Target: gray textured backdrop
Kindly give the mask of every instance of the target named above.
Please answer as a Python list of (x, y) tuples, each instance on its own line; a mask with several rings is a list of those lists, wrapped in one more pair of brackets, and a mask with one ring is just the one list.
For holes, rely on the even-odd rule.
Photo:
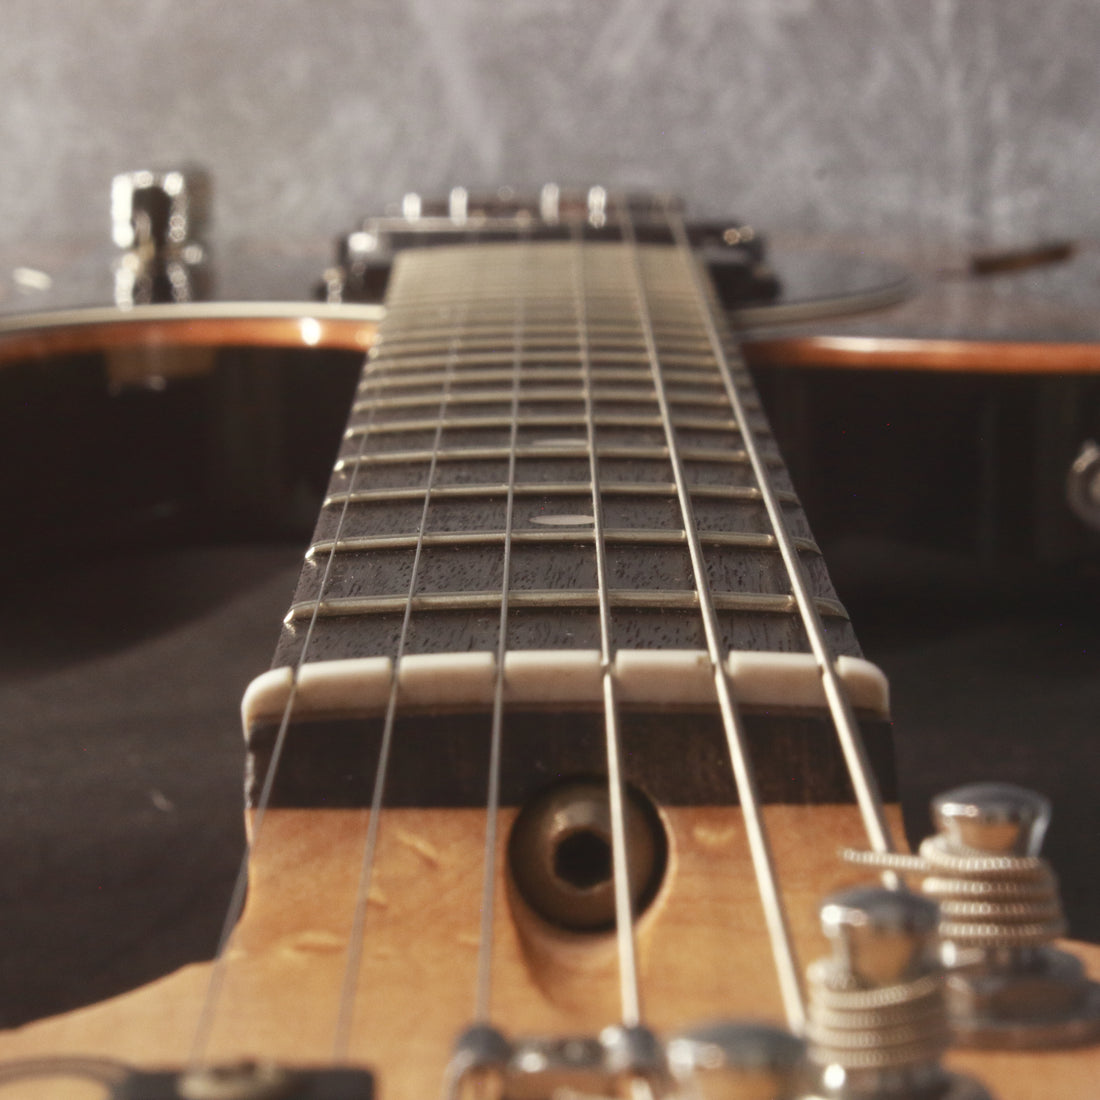
[(1100, 156), (1100, 7), (1095, 0), (623, 0), (311, 0), (4, 0), (0, 44), (1, 241), (104, 232), (106, 182), (117, 169), (195, 161), (214, 171), (221, 235), (332, 231), (408, 189), (436, 192), (455, 182), (596, 181), (677, 188), (703, 213), (735, 212), (766, 224), (798, 228), (900, 228), (1013, 237), (1044, 233), (1100, 231), (1094, 188)]

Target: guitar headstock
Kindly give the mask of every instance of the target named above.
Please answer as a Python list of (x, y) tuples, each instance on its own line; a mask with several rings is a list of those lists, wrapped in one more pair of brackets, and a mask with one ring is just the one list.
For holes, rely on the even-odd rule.
[(673, 243), (675, 226), (682, 224), (687, 239), (706, 265), (720, 300), (725, 307), (773, 302), (781, 287), (765, 260), (765, 240), (752, 225), (737, 219), (688, 220), (681, 199), (666, 193), (617, 193), (598, 185), (585, 189), (568, 189), (546, 183), (536, 195), (521, 194), (508, 187), (482, 194), (455, 186), (445, 199), (428, 200), (415, 193), (407, 194), (398, 206), (381, 216), (367, 218), (338, 240), (336, 263), (324, 272), (318, 295), (328, 303), (381, 301), (395, 254), (409, 249), (471, 243), (568, 240), (589, 241), (619, 241), (628, 232), (641, 244)]

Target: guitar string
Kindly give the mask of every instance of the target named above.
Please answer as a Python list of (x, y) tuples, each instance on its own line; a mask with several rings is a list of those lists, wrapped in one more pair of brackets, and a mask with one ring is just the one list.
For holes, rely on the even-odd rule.
[[(626, 202), (619, 202), (626, 261), (630, 266), (656, 397), (666, 439), (693, 573), (702, 623), (721, 717), (740, 801), (746, 832), (788, 1024), (795, 1033), (803, 1029), (806, 1013), (801, 977), (786, 910), (779, 889), (754, 769), (749, 754), (743, 716), (733, 694), (724, 659), (724, 645), (707, 574), (706, 562), (698, 532), (663, 376), (652, 316), (646, 299), (644, 278), (632, 217)], [(740, 403), (732, 410), (748, 447), (751, 434)], [(666, 201), (664, 214), (669, 221), (670, 210)]]
[[(475, 1002), (475, 1021), (489, 1023), (491, 1010), (494, 907), (496, 888), (495, 872), (500, 794), (500, 777), (503, 735), (504, 677), (507, 639), (518, 433), (520, 380), (524, 357), (525, 296), (518, 291), (515, 300), (515, 318), (513, 328), (513, 359), (510, 438), (503, 550), (501, 603), (493, 694), (483, 873), (483, 878)], [(527, 251), (524, 240), (520, 247), (520, 269), (524, 270)]]
[(613, 666), (612, 629), (604, 519), (600, 492), (591, 357), (587, 335), (588, 323), (583, 244), (574, 237), (573, 245), (573, 287), (584, 392), (585, 422), (593, 513), (593, 530), (599, 611), (600, 653), (612, 850), (612, 862), (615, 923), (620, 983), (621, 1017), (625, 1027), (639, 1026), (642, 1021), (641, 991), (638, 975), (625, 817), (624, 787), (622, 773), (621, 743)]
[[(667, 214), (674, 240), (688, 270), (700, 304), (700, 314), (736, 420), (746, 428), (743, 434), (744, 448), (752, 467), (822, 680), (824, 690), (871, 848), (874, 852), (889, 853), (895, 849), (880, 790), (868, 759), (851, 703), (838, 671), (796, 547), (790, 534), (764, 458), (761, 454), (753, 432), (749, 431), (743, 401), (733, 378), (730, 356), (726, 353), (711, 310), (705, 307), (707, 293), (703, 275), (692, 251), (682, 216), (669, 208)], [(897, 885), (896, 876), (885, 876), (889, 884)]]
[[(258, 847), (286, 742), (297, 697), (301, 671), (305, 663), (322, 607), (323, 599), (337, 554), (329, 554), (319, 582), (317, 600), (309, 619), (299, 654), (291, 669), (291, 681), (252, 820), (250, 833), (236, 876), (216, 949), (214, 961), (188, 1056), (189, 1070), (194, 1071), (200, 1067), (211, 1036), (218, 1002), (221, 996), (228, 966), (228, 947), (244, 908), (252, 860)], [(338, 545), (350, 507), (354, 485), (365, 454), (376, 411), (372, 407), (368, 412), (349, 482), (349, 489), (342, 506), (333, 537), (334, 545)]]
[(457, 361), (461, 355), (462, 330), (468, 318), (469, 297), (463, 299), (448, 351), (440, 397), (439, 410), (413, 559), (407, 599), (399, 638), (393, 662), (390, 685), (363, 852), (355, 904), (332, 1048), (334, 1060), (346, 1060), (350, 1046), (355, 1004), (365, 943), (365, 925), (381, 824), (380, 819), (397, 711), (400, 686), (400, 665), (407, 642), (434, 481), (443, 434), (447, 401)]

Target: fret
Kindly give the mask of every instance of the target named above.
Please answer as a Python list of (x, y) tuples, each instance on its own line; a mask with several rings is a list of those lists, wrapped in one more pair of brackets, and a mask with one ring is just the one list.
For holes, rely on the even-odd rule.
[[(431, 407), (442, 405), (446, 407), (480, 403), (511, 404), (511, 390), (478, 390), (469, 392), (449, 393), (443, 399), (434, 394), (415, 397), (374, 397), (354, 403), (351, 413), (358, 414), (372, 410)], [(597, 401), (634, 403), (645, 402), (652, 403), (655, 395), (651, 389), (605, 387), (593, 392), (593, 399)], [(584, 401), (583, 391), (527, 389), (520, 389), (521, 404), (552, 403), (570, 401)], [(701, 398), (689, 400), (683, 402), (727, 408), (719, 397)]]
[[(430, 461), (433, 452), (426, 450), (396, 451), (341, 457), (336, 461), (334, 472), (346, 474), (357, 468), (422, 463)], [(542, 444), (516, 447), (517, 459), (550, 461), (565, 458), (588, 458), (587, 445), (566, 440), (558, 445)], [(614, 446), (597, 446), (597, 457), (606, 460), (655, 461), (668, 459), (668, 447)], [(748, 459), (743, 451), (708, 448), (682, 448), (680, 453), (685, 462), (720, 466), (744, 464)], [(435, 456), (439, 463), (464, 462), (508, 461), (509, 447), (487, 447), (438, 451)]]
[[(434, 432), (441, 422), (446, 429), (491, 429), (510, 428), (512, 424), (511, 416), (448, 416), (441, 419), (413, 418), (368, 424), (351, 424), (344, 433), (344, 440), (355, 440), (364, 435), (395, 434), (411, 432)], [(603, 412), (596, 416), (597, 429), (608, 427), (650, 429), (661, 427), (661, 418), (657, 416)], [(699, 433), (719, 432), (737, 434), (741, 430), (735, 421), (716, 417), (712, 419), (697, 416), (674, 418), (675, 427)], [(521, 415), (517, 422), (520, 428), (538, 428), (572, 427), (576, 425), (576, 419), (573, 415), (544, 413)]]
[[(307, 561), (327, 553), (366, 553), (374, 551), (413, 549), (417, 543), (417, 535), (399, 535), (318, 540), (306, 552)], [(609, 544), (623, 544), (636, 546), (677, 545), (687, 544), (684, 530), (630, 529), (604, 529), (604, 540)], [(591, 543), (594, 536), (591, 530), (570, 530), (533, 529), (512, 532), (512, 540), (517, 545), (528, 544), (562, 546), (579, 543)], [(503, 544), (505, 533), (501, 531), (466, 531), (422, 536), (424, 547), (460, 548), (467, 546), (494, 546)], [(709, 546), (725, 546), (748, 550), (776, 550), (775, 536), (768, 533), (708, 531), (701, 535), (703, 544)], [(821, 554), (813, 539), (797, 538), (794, 545), (803, 553)]]
[[(357, 392), (407, 390), (442, 386), (446, 376), (444, 371), (428, 367), (423, 371), (403, 373), (392, 377), (384, 373), (365, 373), (357, 388)], [(532, 385), (545, 385), (557, 382), (573, 384), (583, 382), (581, 367), (545, 367), (532, 364), (524, 368), (521, 388)], [(500, 367), (481, 370), (463, 366), (452, 377), (451, 390), (462, 387), (510, 380), (512, 369)], [(723, 387), (713, 370), (697, 369), (677, 369), (666, 372), (666, 381), (671, 386), (685, 385), (719, 390)], [(591, 373), (595, 380), (608, 383), (650, 381), (651, 375), (648, 367), (640, 365), (636, 367), (593, 367)]]
[[(387, 338), (384, 344), (379, 344), (376, 361), (402, 362), (411, 359), (445, 356), (452, 341), (444, 331), (436, 338), (428, 338), (420, 329), (419, 338), (413, 336), (398, 340)], [(498, 328), (494, 328), (479, 336), (464, 335), (458, 348), (464, 358), (479, 358), (486, 353), (506, 354), (510, 335), (505, 325)], [(541, 357), (545, 352), (573, 353), (577, 346), (576, 341), (561, 333), (560, 328), (554, 329), (548, 327), (542, 336), (525, 330), (523, 341), (524, 350)], [(594, 343), (601, 351), (644, 354), (644, 343), (624, 328), (597, 338)], [(694, 341), (700, 351), (704, 349), (701, 341)]]
[[(415, 594), (410, 600), (407, 593), (366, 597), (337, 597), (293, 603), (284, 621), (288, 624), (311, 619), (315, 613), (320, 618), (351, 617), (402, 613), (410, 601), (413, 611), (500, 611), (501, 595), (496, 591)], [(608, 595), (612, 607), (648, 611), (697, 611), (699, 606), (698, 594), (693, 590), (672, 591), (632, 590), (610, 588)], [(514, 589), (509, 592), (509, 607), (551, 609), (598, 608), (599, 594), (596, 589), (560, 589), (534, 590)], [(797, 614), (797, 604), (792, 596), (761, 593), (722, 592), (713, 594), (716, 609), (723, 611), (792, 615)], [(819, 596), (815, 602), (820, 615), (847, 620), (847, 615), (840, 602)]]
[[(336, 507), (349, 500), (352, 504), (379, 503), (424, 499), (423, 488), (338, 491), (326, 496), (323, 507)], [(675, 483), (611, 482), (601, 480), (599, 488), (602, 496), (673, 497), (676, 492)], [(508, 484), (503, 483), (492, 485), (455, 485), (432, 488), (432, 500), (471, 499), (492, 499), (508, 493)], [(555, 483), (549, 482), (518, 483), (512, 488), (516, 497), (551, 497), (559, 495), (575, 495), (589, 487), (586, 479), (578, 482)], [(692, 497), (726, 500), (755, 501), (760, 499), (760, 491), (754, 487), (726, 485), (699, 485), (692, 488)], [(793, 493), (782, 493), (779, 498), (790, 504), (797, 504), (797, 499)]]

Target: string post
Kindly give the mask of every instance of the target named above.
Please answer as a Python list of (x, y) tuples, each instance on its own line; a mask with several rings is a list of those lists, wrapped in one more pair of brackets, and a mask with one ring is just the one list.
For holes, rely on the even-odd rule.
[(948, 1006), (957, 1042), (966, 1046), (1005, 1048), (1065, 1046), (1100, 1041), (1100, 985), (1089, 981), (1080, 960), (1052, 944), (1066, 929), (1056, 876), (1039, 852), (1051, 814), (1050, 802), (1041, 794), (1005, 783), (981, 783), (953, 789), (934, 798), (931, 811), (939, 833), (922, 843), (920, 854), (925, 865), (923, 891), (940, 902), (942, 953), (947, 969)]
[(951, 1040), (944, 993), (944, 974), (938, 951), (936, 904), (918, 895), (877, 887), (859, 887), (827, 898), (820, 910), (821, 925), (834, 950), (831, 956), (815, 961), (808, 970), (809, 1008), (807, 1027), (809, 1079), (805, 1100), (986, 1100), (989, 1095), (976, 1081), (948, 1073), (939, 1063)]

